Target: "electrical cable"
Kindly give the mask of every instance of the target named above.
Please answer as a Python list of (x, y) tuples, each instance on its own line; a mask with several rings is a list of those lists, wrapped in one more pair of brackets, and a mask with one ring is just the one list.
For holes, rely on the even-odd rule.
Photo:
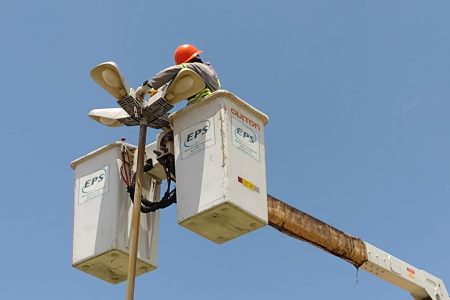
[[(159, 202), (153, 202), (148, 200), (141, 196), (141, 212), (146, 213), (153, 212), (159, 209), (165, 208), (176, 202), (176, 191), (175, 187), (171, 192), (171, 181), (176, 182), (175, 173), (175, 165), (174, 158), (172, 155), (168, 155), (160, 162), (162, 163), (167, 180), (167, 189), (163, 196)], [(132, 173), (132, 163), (130, 153), (125, 144), (125, 139), (122, 138), (121, 158), (120, 175), (125, 184), (132, 203), (134, 203), (135, 187), (135, 177), (137, 175)], [(145, 163), (144, 168), (144, 172), (150, 171), (153, 167), (153, 163), (152, 159), (148, 159)]]
[[(148, 213), (153, 212), (157, 210), (165, 208), (175, 203), (176, 203), (176, 189), (171, 190), (173, 191), (166, 191), (164, 195), (160, 201), (158, 202), (152, 202), (142, 197), (141, 200), (141, 212), (144, 213)], [(132, 186), (128, 187), (127, 190), (130, 196), (132, 203), (134, 203), (134, 196), (135, 188), (133, 184)]]
[[(141, 207), (140, 211), (143, 213), (148, 213), (153, 212), (157, 210), (165, 208), (175, 203), (176, 203), (176, 191), (175, 187), (171, 192), (171, 182), (175, 180), (172, 175), (168, 167), (164, 166), (164, 170), (166, 174), (167, 180), (167, 189), (162, 198), (159, 202), (153, 202), (148, 200), (141, 196)], [(129, 182), (131, 183), (127, 184), (127, 191), (133, 204), (134, 204), (134, 200), (135, 188), (134, 180), (135, 176), (134, 175), (131, 181), (124, 180), (126, 183)], [(149, 172), (153, 166), (152, 160), (146, 162), (146, 166), (144, 168)], [(124, 154), (123, 159), (124, 163), (121, 165), (127, 166), (126, 156)], [(173, 159), (169, 159), (170, 162), (174, 162)], [(127, 168), (125, 166), (124, 170)], [(121, 172), (122, 175), (122, 169)]]
[(132, 164), (131, 160), (130, 153), (127, 146), (125, 144), (125, 140), (124, 138), (122, 139), (123, 143), (121, 147), (121, 159), (120, 174), (122, 179), (128, 188), (131, 185), (132, 181), (132, 169), (131, 164)]

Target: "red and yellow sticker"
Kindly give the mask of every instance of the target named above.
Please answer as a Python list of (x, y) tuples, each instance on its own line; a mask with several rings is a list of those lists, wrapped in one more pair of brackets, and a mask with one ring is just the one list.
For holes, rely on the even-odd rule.
[(246, 179), (239, 176), (238, 177), (238, 182), (240, 183), (247, 188), (252, 191), (259, 193), (259, 188), (250, 181)]
[(409, 267), (407, 267), (408, 277), (412, 279), (414, 279), (416, 274), (415, 270)]

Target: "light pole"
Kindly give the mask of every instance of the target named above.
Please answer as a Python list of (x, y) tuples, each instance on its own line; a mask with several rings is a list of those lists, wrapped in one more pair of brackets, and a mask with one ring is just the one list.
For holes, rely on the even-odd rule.
[[(92, 69), (91, 76), (98, 84), (112, 95), (117, 101), (121, 108), (98, 109), (92, 110), (89, 114), (90, 117), (106, 126), (115, 127), (123, 125), (134, 126), (139, 125), (140, 129), (138, 146), (136, 179), (134, 197), (134, 201), (130, 231), (130, 243), (126, 300), (134, 300), (134, 293), (138, 244), (142, 188), (143, 171), (145, 151), (147, 127), (159, 128), (163, 127), (152, 123), (159, 119), (170, 110), (173, 106), (168, 105), (166, 110), (160, 108), (157, 115), (146, 112), (151, 105), (145, 106), (144, 100), (139, 100), (134, 97), (134, 90), (129, 88), (117, 65), (112, 62), (107, 62), (98, 65)], [(168, 122), (162, 121), (161, 125), (168, 125)]]
[(101, 124), (111, 127), (116, 127), (124, 125), (129, 126), (140, 126), (137, 160), (136, 178), (133, 208), (130, 231), (130, 243), (128, 273), (128, 280), (126, 298), (128, 300), (134, 300), (134, 294), (140, 218), (141, 208), (142, 186), (147, 127), (158, 129), (165, 127), (170, 127), (168, 120), (168, 112), (173, 108), (176, 103), (201, 91), (205, 85), (201, 77), (194, 72), (188, 69), (184, 69), (178, 73), (176, 77), (170, 82), (158, 89), (157, 93), (147, 101), (143, 99), (136, 99), (135, 91), (128, 86), (124, 78), (117, 65), (113, 62), (105, 62), (94, 67), (91, 71), (91, 77), (104, 89), (115, 98), (121, 108), (94, 109), (89, 114), (90, 117)]
[(147, 127), (145, 120), (140, 121), (140, 127), (138, 148), (137, 163), (136, 179), (133, 211), (130, 232), (130, 247), (128, 271), (128, 280), (126, 299), (129, 300), (134, 300), (134, 293), (136, 270), (136, 266), (138, 243), (139, 234), (140, 214), (141, 204), (143, 171), (146, 139)]

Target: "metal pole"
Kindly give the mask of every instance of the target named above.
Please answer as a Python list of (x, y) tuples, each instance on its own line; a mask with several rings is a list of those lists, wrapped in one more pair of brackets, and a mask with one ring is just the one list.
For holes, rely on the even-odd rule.
[(136, 179), (133, 209), (130, 232), (130, 250), (129, 254), (128, 277), (126, 300), (134, 300), (134, 292), (136, 272), (136, 268), (138, 244), (139, 232), (142, 187), (143, 173), (147, 128), (147, 124), (141, 120), (140, 128), (138, 149), (137, 162)]

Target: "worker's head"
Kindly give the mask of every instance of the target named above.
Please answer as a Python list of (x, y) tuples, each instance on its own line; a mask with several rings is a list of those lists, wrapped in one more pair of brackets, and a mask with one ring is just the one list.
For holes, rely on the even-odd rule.
[(196, 48), (194, 45), (190, 44), (184, 44), (177, 47), (174, 53), (174, 59), (176, 64), (180, 64), (189, 62), (193, 60), (199, 59), (198, 55), (202, 53), (203, 51)]

